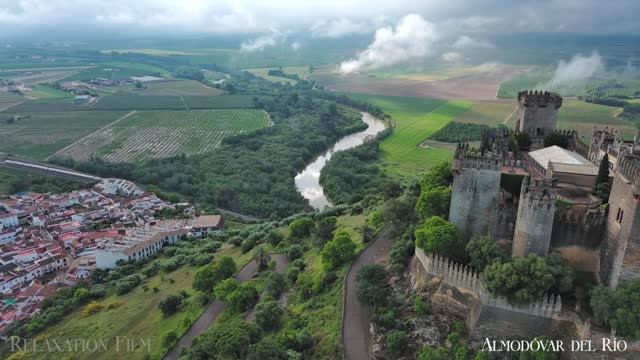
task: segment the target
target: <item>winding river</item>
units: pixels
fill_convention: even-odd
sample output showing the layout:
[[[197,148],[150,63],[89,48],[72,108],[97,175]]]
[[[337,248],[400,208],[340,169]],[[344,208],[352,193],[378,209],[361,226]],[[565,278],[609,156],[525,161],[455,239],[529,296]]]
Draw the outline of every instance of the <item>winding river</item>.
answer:
[[[322,209],[332,205],[327,198],[319,182],[320,174],[322,169],[335,152],[352,148],[364,143],[366,139],[377,134],[385,129],[385,122],[367,113],[362,112],[362,121],[368,125],[368,128],[360,132],[345,136],[337,142],[328,150],[305,167],[301,172],[296,175],[295,180],[296,188],[314,209]]]

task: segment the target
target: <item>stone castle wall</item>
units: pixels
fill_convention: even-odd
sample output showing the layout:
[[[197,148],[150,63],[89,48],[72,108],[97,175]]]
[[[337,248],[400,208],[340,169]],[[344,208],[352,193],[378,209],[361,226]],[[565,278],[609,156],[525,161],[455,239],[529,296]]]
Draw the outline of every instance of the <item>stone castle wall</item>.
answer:
[[[542,184],[533,179],[531,187],[527,180],[523,181],[518,208],[518,212],[513,241],[512,256],[525,256],[530,253],[541,255],[547,255],[549,249],[551,238],[556,205],[555,206],[556,197],[552,194],[550,186],[546,184]]]
[[[604,239],[601,246],[599,266],[599,278],[602,283],[615,288],[620,280],[632,279],[640,277],[640,207],[638,198],[633,189],[626,178],[616,172],[609,201],[610,207],[607,218]]]
[[[424,269],[426,273],[442,277],[444,281],[452,285],[474,291],[478,293],[483,305],[535,316],[547,317],[551,317],[560,312],[562,305],[562,301],[560,296],[548,295],[539,301],[523,307],[510,304],[505,298],[492,295],[484,286],[481,274],[469,267],[464,266],[448,259],[437,255],[428,255],[421,249],[416,247],[415,251],[415,255]]]
[[[500,189],[500,165],[492,160],[482,159],[454,159],[454,165],[455,169],[449,219],[466,238],[476,234],[487,234],[489,229],[490,215]]]

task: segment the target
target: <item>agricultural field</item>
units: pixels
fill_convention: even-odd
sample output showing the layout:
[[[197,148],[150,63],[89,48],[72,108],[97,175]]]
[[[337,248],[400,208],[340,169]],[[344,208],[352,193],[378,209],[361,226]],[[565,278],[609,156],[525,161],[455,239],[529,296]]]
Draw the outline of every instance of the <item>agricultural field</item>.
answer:
[[[434,133],[428,139],[443,142],[455,143],[469,141],[476,141],[481,140],[483,131],[492,129],[488,126],[479,124],[463,123],[455,121],[452,121]]]
[[[576,99],[564,99],[562,107],[559,110],[558,128],[565,129],[576,129],[582,141],[588,144],[591,140],[592,131],[594,126],[601,128],[606,126],[610,127],[614,127],[621,130],[625,139],[631,140],[638,130],[633,123],[627,120],[616,117],[621,110],[620,108],[584,102]],[[516,123],[514,119],[510,124]]]
[[[168,96],[178,96],[182,95],[201,96],[216,96],[225,93],[221,90],[207,86],[195,80],[184,80],[172,80],[152,82],[144,83],[144,89],[138,89],[132,86],[125,92],[127,93],[139,95]]]
[[[452,153],[449,149],[420,147],[419,145],[432,134],[444,126],[457,116],[470,108],[471,103],[466,101],[449,101],[408,97],[379,96],[360,94],[350,94],[349,96],[370,102],[380,107],[396,121],[396,127],[392,135],[381,143],[382,156],[381,163],[384,170],[392,176],[400,180],[410,181],[417,179],[432,166],[451,157]]]
[[[124,66],[110,65],[107,63],[80,72],[74,75],[64,78],[65,81],[79,80],[83,81],[97,78],[116,79],[127,78],[133,76],[141,76],[145,75],[158,76],[162,76],[167,72],[163,69],[154,67],[150,67],[146,65],[123,63]]]
[[[70,93],[61,90],[55,89],[49,86],[45,85],[36,85],[32,87],[32,91],[28,93],[29,98],[30,97],[41,99],[39,98],[71,98],[75,96]]]
[[[25,102],[11,108],[11,112],[48,112],[71,111],[110,110],[179,110],[196,109],[219,108],[249,108],[253,107],[252,97],[245,95],[196,96],[189,95],[181,96],[157,95],[159,96],[109,95],[105,95],[100,97],[91,104],[75,105],[72,98],[45,98]]]
[[[512,118],[517,117],[517,105],[515,100],[506,101],[504,100],[498,100],[496,101],[478,101],[473,103],[470,109],[462,113],[454,119],[455,121],[463,123],[478,124],[493,126],[510,122]],[[511,123],[515,124],[515,119]]]
[[[270,81],[275,82],[294,84],[298,82],[296,80],[277,76],[268,75],[268,70],[275,70],[280,68],[273,67],[268,67],[266,68],[255,68],[243,69],[246,71]],[[280,69],[286,74],[297,75],[302,79],[309,74],[309,68],[305,66],[287,66]]]
[[[13,106],[26,100],[23,97],[8,93],[9,92],[0,91],[0,111]]]
[[[27,86],[32,86],[36,85],[55,82],[79,73],[82,69],[51,69],[43,70],[33,69],[35,70],[23,71],[14,71],[7,74],[6,79],[23,82]]]
[[[8,153],[33,159],[43,159],[79,139],[114,121],[126,113],[119,111],[105,111],[97,112],[75,111],[73,112],[47,112],[26,114],[8,113],[0,113],[1,118],[17,116],[21,118],[13,123],[0,122],[0,152]]]
[[[180,154],[192,155],[208,152],[218,147],[224,137],[254,131],[269,125],[271,120],[263,110],[233,109],[231,110],[214,110],[146,111],[132,112],[106,127],[99,130],[56,153],[53,157],[70,158],[77,160],[86,160],[93,156],[99,157],[112,162],[132,162],[152,158],[162,158]]]
[[[500,89],[498,92],[498,98],[515,98],[518,92],[525,89],[554,91],[562,96],[569,97],[574,97],[590,95],[594,95],[602,97],[611,96],[627,96],[629,97],[640,96],[640,79],[622,79],[616,78],[616,74],[586,79],[575,80],[570,83],[555,83],[551,81],[552,77],[552,71],[543,69],[536,69],[524,74],[517,75],[500,84]]]
[[[452,66],[446,65],[438,65],[414,71],[400,68],[382,71],[372,71],[370,74],[380,78],[390,78],[410,80],[421,81],[431,81],[444,80],[459,77],[482,74],[493,71],[498,71],[503,69],[522,70],[520,67],[501,65],[456,65]]]

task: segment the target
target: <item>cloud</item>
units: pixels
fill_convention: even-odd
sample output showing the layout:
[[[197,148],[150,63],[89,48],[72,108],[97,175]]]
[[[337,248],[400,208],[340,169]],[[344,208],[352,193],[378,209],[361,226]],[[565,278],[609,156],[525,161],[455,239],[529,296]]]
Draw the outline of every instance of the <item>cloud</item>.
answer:
[[[276,29],[272,29],[271,34],[265,35],[260,36],[253,39],[242,42],[240,47],[242,51],[250,52],[261,51],[266,48],[275,46],[279,44],[285,40],[286,36],[281,32]]]
[[[300,42],[295,41],[293,42],[292,42],[290,46],[291,46],[292,50],[297,51],[299,50],[302,45]]]
[[[395,29],[389,26],[378,29],[375,34],[375,38],[368,48],[360,53],[354,58],[340,64],[340,71],[345,74],[359,71],[379,68],[393,65],[432,55],[433,51],[432,47],[437,40],[438,37],[433,25],[417,14],[409,14],[400,20]]]
[[[605,71],[605,67],[601,57],[595,50],[590,56],[584,56],[580,54],[574,55],[571,60],[567,62],[563,60],[559,61],[554,73],[553,77],[546,85],[540,87],[547,87],[550,85],[558,85],[567,84],[577,80],[587,79],[592,77],[597,74]]]
[[[477,39],[464,35],[462,35],[453,43],[452,47],[455,49],[459,49],[482,48],[494,48],[493,44],[485,40],[481,40]]]
[[[453,63],[462,61],[463,60],[463,56],[461,53],[457,52],[446,52],[441,55],[442,60],[446,62],[453,62]]]
[[[354,21],[347,18],[341,17],[341,18],[329,20],[320,20],[314,23],[311,27],[311,34],[315,37],[338,38],[348,35],[358,34],[362,34],[372,31],[372,26],[363,21],[361,22]]]

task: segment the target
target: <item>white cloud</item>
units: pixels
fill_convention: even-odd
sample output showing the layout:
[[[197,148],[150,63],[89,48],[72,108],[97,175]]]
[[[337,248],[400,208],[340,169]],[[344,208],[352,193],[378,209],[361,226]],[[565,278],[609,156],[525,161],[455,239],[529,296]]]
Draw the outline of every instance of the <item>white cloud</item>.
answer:
[[[303,45],[299,42],[296,41],[292,42],[290,46],[291,46],[291,47],[294,51],[298,51],[301,47]]]
[[[601,57],[595,50],[590,56],[584,56],[580,54],[574,55],[571,60],[567,62],[563,60],[559,62],[552,79],[547,85],[555,84],[556,85],[570,83],[577,80],[588,79],[601,72],[605,72],[605,67]]]
[[[463,56],[461,53],[457,52],[446,52],[441,55],[442,60],[446,62],[453,62],[453,63],[462,61],[463,60]]]
[[[462,35],[453,43],[452,47],[456,49],[482,48],[494,48],[493,44],[485,40],[481,40],[477,39],[464,35]]]
[[[409,14],[400,20],[395,29],[390,26],[378,29],[375,34],[375,39],[369,46],[356,57],[340,64],[340,69],[342,73],[350,73],[364,70],[380,68],[397,64],[432,55],[433,50],[432,47],[438,37],[433,25],[417,14]]]
[[[277,45],[284,41],[286,37],[284,34],[276,29],[272,29],[270,34],[260,36],[256,38],[242,42],[241,46],[241,50],[249,52],[261,51],[268,47],[272,47]]]

